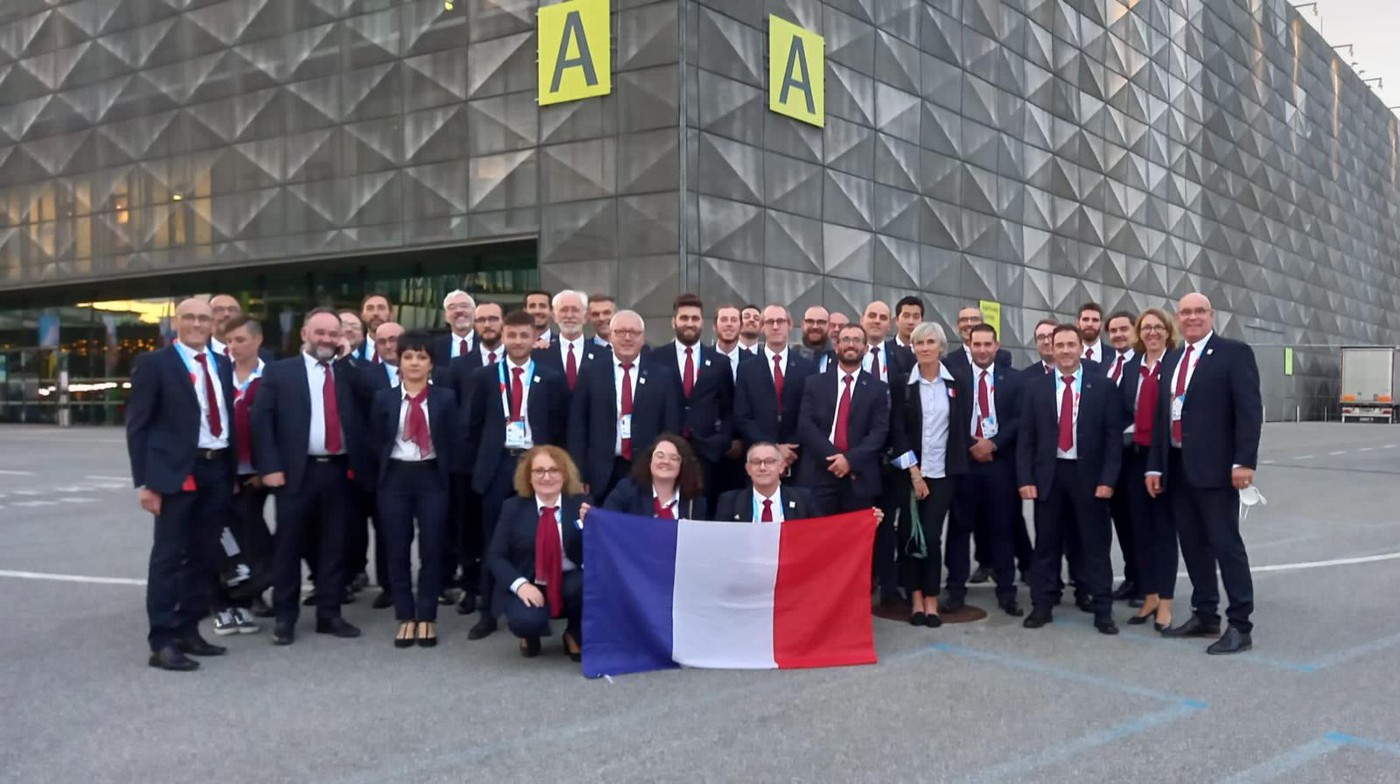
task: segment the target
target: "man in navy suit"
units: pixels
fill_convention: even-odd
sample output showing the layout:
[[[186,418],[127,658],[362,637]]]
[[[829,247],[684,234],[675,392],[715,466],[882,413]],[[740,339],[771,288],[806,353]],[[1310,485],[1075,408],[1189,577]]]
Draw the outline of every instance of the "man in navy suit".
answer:
[[[365,334],[365,341],[354,349],[354,356],[361,361],[376,364],[380,361],[375,340],[377,328],[392,320],[392,308],[386,295],[379,293],[371,293],[362,299],[360,315]]]
[[[883,514],[883,521],[876,534],[874,567],[881,594],[881,603],[888,606],[901,603],[895,527],[899,519],[909,520],[908,501],[912,491],[908,472],[895,467],[890,461],[895,457],[893,450],[894,431],[892,427],[881,457],[880,496],[877,503]],[[870,375],[888,386],[892,379],[906,378],[915,365],[912,349],[900,345],[895,339],[887,337],[891,323],[890,307],[884,302],[874,301],[867,305],[860,320],[867,336],[868,351],[863,361],[863,368]],[[907,319],[916,312],[922,318],[923,309],[922,300],[906,297],[900,301]]]
[[[382,590],[373,603],[373,608],[380,609],[393,605],[387,563],[387,548],[378,514],[379,505],[376,496],[378,482],[373,479],[379,475],[376,450],[367,450],[365,457],[370,472],[354,481],[350,523],[346,533],[346,571],[352,590],[358,590],[368,584],[367,569],[371,525],[375,533],[375,555],[376,579]],[[373,338],[378,362],[365,362],[351,355],[345,362],[352,370],[350,377],[356,393],[358,410],[367,416],[371,413],[374,398],[381,391],[400,387],[398,351],[398,340],[404,333],[404,328],[396,322],[388,321],[379,325]],[[363,425],[369,433],[368,419]]]
[[[458,357],[470,354],[475,345],[476,337],[474,329],[475,321],[476,302],[466,291],[454,290],[446,295],[443,300],[444,318],[451,332],[433,339],[431,346],[433,364],[437,379],[445,378],[451,362]]]
[[[1114,601],[1128,601],[1131,606],[1142,606],[1143,598],[1140,588],[1140,570],[1134,525],[1130,518],[1129,491],[1123,486],[1127,481],[1141,483],[1141,477],[1120,476],[1120,483],[1109,506],[1120,551],[1124,564],[1124,581],[1114,590]],[[1135,328],[1136,316],[1126,311],[1118,311],[1109,316],[1105,324],[1110,349],[1102,364],[1107,375],[1121,391],[1124,386],[1124,370],[1136,355],[1133,346],[1137,339]],[[1125,427],[1131,424],[1132,399],[1125,396]],[[1131,439],[1125,436],[1125,451],[1132,448]]]
[[[737,375],[733,418],[738,437],[750,445],[765,442],[776,444],[783,458],[783,469],[789,469],[796,464],[799,446],[797,432],[801,402],[808,378],[816,374],[816,366],[788,344],[791,327],[789,312],[783,306],[774,304],[766,307],[763,313],[765,344],[761,354],[762,361],[744,363]]]
[[[1095,302],[1086,302],[1080,306],[1076,321],[1076,325],[1080,332],[1083,343],[1081,358],[1103,365],[1107,354],[1101,340],[1103,324],[1103,307]]]
[[[274,645],[293,644],[299,604],[303,539],[308,531],[318,531],[320,540],[315,549],[317,612],[316,632],[346,638],[359,636],[360,630],[341,618],[341,600],[345,582],[346,534],[351,475],[373,476],[372,462],[365,460],[364,422],[352,384],[353,369],[346,360],[334,362],[341,338],[341,322],[333,310],[315,309],[307,315],[302,330],[303,350],[298,356],[267,365],[253,409],[254,467],[276,497],[277,524],[274,553]]]
[[[1112,615],[1111,529],[1106,508],[1119,474],[1122,452],[1122,408],[1116,385],[1081,364],[1082,343],[1077,329],[1069,324],[1056,327],[1052,337],[1057,372],[1032,379],[1023,391],[1021,423],[1017,451],[1017,474],[1021,498],[1035,501],[1036,538],[1032,574],[1032,609],[1023,626],[1037,629],[1053,621],[1052,608],[1057,599],[1061,560],[1068,529],[1076,530],[1081,566],[1079,587],[1088,594],[1095,627],[1103,634],[1118,634]]]
[[[568,451],[582,473],[586,491],[599,506],[619,480],[630,473],[633,455],[643,453],[662,432],[678,432],[682,422],[679,401],[683,393],[673,385],[670,368],[657,363],[671,358],[659,358],[656,351],[642,359],[645,331],[644,322],[636,312],[624,309],[615,315],[610,325],[613,351],[609,362],[598,362],[583,370],[571,400],[567,428]]]
[[[480,497],[484,542],[491,542],[502,505],[514,492],[514,475],[520,456],[537,444],[563,446],[569,393],[564,374],[531,358],[535,341],[533,317],[523,311],[512,311],[504,320],[505,359],[474,372],[465,422],[467,460],[471,461],[472,490]],[[498,608],[492,606],[494,587],[490,570],[482,570],[477,594],[481,617],[469,632],[469,639],[481,639],[497,629]]]
[[[887,386],[862,369],[861,364],[868,354],[867,336],[863,327],[853,324],[843,328],[837,339],[839,366],[824,374],[810,377],[805,387],[799,413],[798,438],[801,449],[799,464],[800,483],[811,490],[818,505],[827,513],[841,513],[872,507],[881,494],[881,467],[889,433],[890,399]]]
[[[801,356],[812,362],[818,373],[826,371],[828,364],[834,364],[834,349],[830,337],[830,312],[824,307],[815,304],[804,311],[801,335],[803,340],[797,350]]]
[[[585,363],[600,361],[606,358],[606,352],[597,346],[589,344],[584,333],[586,316],[587,298],[583,292],[566,289],[555,294],[552,301],[555,322],[558,326],[558,331],[549,347],[536,349],[534,359],[540,366],[559,371],[565,377],[569,392],[576,387],[579,372]]]
[[[782,485],[781,478],[784,471],[785,459],[779,445],[771,442],[757,442],[748,447],[745,468],[751,483],[748,487],[727,491],[720,496],[714,519],[718,521],[753,522],[761,523],[803,519],[823,516],[823,512],[807,490],[791,485]]]
[[[546,291],[537,289],[526,292],[523,302],[523,309],[533,317],[536,334],[535,348],[548,348],[553,342],[554,336],[549,327],[552,314],[552,295]]]
[[[594,292],[588,296],[587,317],[595,332],[592,342],[594,347],[610,349],[610,328],[611,320],[616,311],[616,301],[612,295],[601,292]]]
[[[979,535],[979,554],[986,558],[995,579],[998,605],[1013,618],[1023,614],[1017,602],[1014,531],[1020,504],[1016,481],[1016,449],[1021,420],[1022,375],[1011,368],[995,364],[1002,350],[994,327],[981,323],[970,327],[965,342],[972,354],[971,373],[955,373],[960,382],[958,394],[971,402],[972,421],[960,423],[970,433],[969,470],[956,485],[954,502],[958,541],[949,535],[948,550],[959,547],[960,574],[967,574],[969,534]],[[955,594],[950,566],[949,599],[964,599],[965,585]]]
[[[215,294],[209,301],[214,321],[212,335],[209,339],[210,350],[231,361],[230,352],[225,337],[230,322],[235,318],[243,315],[243,309],[238,299],[228,294]],[[269,347],[263,346],[258,349],[258,357],[265,362],[275,361],[277,355]]]
[[[1145,480],[1149,494],[1169,493],[1184,560],[1193,586],[1193,614],[1186,622],[1163,633],[1173,637],[1212,636],[1219,633],[1219,597],[1215,566],[1218,562],[1229,601],[1226,613],[1230,627],[1206,652],[1212,654],[1233,654],[1251,649],[1253,589],[1247,552],[1239,528],[1239,494],[1253,484],[1263,417],[1259,374],[1253,351],[1248,345],[1213,334],[1214,311],[1208,298],[1196,292],[1181,298],[1176,312],[1185,345],[1163,357],[1160,379],[1169,394],[1161,395]]]
[[[985,323],[979,307],[967,307],[957,311],[956,326],[963,344],[961,350],[948,352],[942,361],[952,370],[970,370],[973,365],[970,332],[972,328]],[[996,354],[994,364],[998,367],[1011,367],[1013,361],[1011,352],[1001,347]]]
[[[656,348],[652,353],[661,368],[671,374],[671,386],[681,391],[681,435],[688,440],[702,466],[706,497],[712,504],[718,497],[718,482],[720,465],[734,438],[733,411],[735,376],[726,357],[712,348],[707,351],[701,343],[704,318],[702,300],[694,294],[682,293],[674,299],[672,324],[675,340]]]
[[[198,632],[198,622],[208,612],[209,594],[220,557],[219,535],[231,517],[238,451],[231,416],[234,397],[230,364],[208,349],[214,321],[209,303],[189,298],[178,304],[174,318],[178,338],[171,346],[140,356],[133,370],[126,426],[129,458],[141,508],[154,516],[154,533],[148,568],[146,601],[149,624],[150,667],[185,672],[200,666],[187,655],[208,656],[223,654],[226,649],[206,642]]]

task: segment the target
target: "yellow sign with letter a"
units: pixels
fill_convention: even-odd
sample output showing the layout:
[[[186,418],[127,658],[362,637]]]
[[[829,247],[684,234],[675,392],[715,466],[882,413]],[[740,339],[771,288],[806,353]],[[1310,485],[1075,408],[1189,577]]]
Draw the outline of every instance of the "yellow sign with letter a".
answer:
[[[538,12],[538,104],[543,106],[605,95],[611,93],[611,29],[610,0],[567,0],[563,2],[541,7]]]
[[[998,301],[984,300],[979,300],[979,310],[981,311],[983,322],[992,326],[997,332],[997,339],[1001,340],[1001,305]]]
[[[825,106],[824,85],[824,38],[775,15],[769,15],[769,94],[771,111],[820,127],[824,127]]]

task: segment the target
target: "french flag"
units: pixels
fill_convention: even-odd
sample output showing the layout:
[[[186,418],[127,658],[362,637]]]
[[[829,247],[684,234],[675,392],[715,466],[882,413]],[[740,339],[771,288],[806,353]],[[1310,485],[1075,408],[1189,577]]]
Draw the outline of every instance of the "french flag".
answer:
[[[876,663],[870,600],[872,545],[877,524],[872,511],[767,524],[656,519],[592,508],[584,528],[585,571],[582,666],[585,676],[595,677],[678,667],[757,669],[819,667]]]

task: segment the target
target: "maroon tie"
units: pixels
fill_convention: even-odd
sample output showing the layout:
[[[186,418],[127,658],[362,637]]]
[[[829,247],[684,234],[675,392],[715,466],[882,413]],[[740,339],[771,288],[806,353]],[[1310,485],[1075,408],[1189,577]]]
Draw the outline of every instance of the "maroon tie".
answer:
[[[763,499],[763,508],[760,519],[760,522],[770,523],[774,521],[772,510],[772,499]]]
[[[215,437],[220,437],[223,431],[221,413],[211,371],[208,363],[207,352],[196,353],[196,359],[201,367],[204,383],[204,388],[206,403],[208,424],[211,434]]]
[[[1180,399],[1184,397],[1187,385],[1187,376],[1190,371],[1194,346],[1188,345],[1183,358],[1177,369],[1177,376],[1175,386],[1174,397]],[[1173,442],[1177,444],[1183,443],[1183,431],[1181,419],[1174,419],[1171,423],[1171,437]]]
[[[977,395],[978,401],[979,413],[975,435],[979,439],[984,438],[982,423],[989,415],[989,392],[987,384],[987,380],[988,370],[982,370],[980,375]]]
[[[1087,348],[1085,352],[1085,358],[1090,359],[1088,360],[1093,360],[1093,352],[1094,354],[1093,348]]]
[[[693,347],[686,347],[685,352],[685,362],[683,376],[683,386],[685,398],[689,398],[692,394],[695,381],[695,370],[693,352]]]
[[[493,365],[496,361],[496,354],[494,350],[493,350],[488,353],[487,360],[487,365]]]
[[[1049,364],[1044,364],[1044,373],[1047,375],[1051,373],[1051,368]]]
[[[851,402],[853,376],[847,374],[844,379],[844,389],[838,403],[833,441],[833,445],[838,453],[844,454],[848,449],[848,438],[849,418]]]
[[[871,363],[871,372],[874,377],[878,379],[883,379],[880,368],[879,352],[880,348],[879,346],[872,346],[870,352],[872,360]]]
[[[1110,374],[1116,385],[1120,381],[1122,369],[1124,364],[1124,355],[1120,353],[1117,356],[1112,374]]]
[[[425,388],[416,395],[406,395],[409,408],[404,428],[403,441],[414,443],[418,448],[420,457],[426,459],[432,452],[431,434],[424,405],[429,390]]]
[[[522,420],[521,411],[523,396],[523,384],[522,380],[523,368],[517,367],[511,368],[512,376],[510,395],[510,421],[514,422],[518,422]]]
[[[343,444],[340,419],[338,408],[334,377],[331,366],[326,362],[319,362],[324,372],[324,380],[322,390],[324,417],[325,448],[328,453],[337,454],[343,451]]]
[[[572,392],[576,385],[578,369],[577,360],[575,355],[573,343],[568,343],[566,366],[566,377],[569,388]]]
[[[672,505],[668,503],[663,505],[659,498],[654,497],[653,501],[654,517],[660,519],[668,519],[672,520],[676,519],[672,510]]]
[[[1074,448],[1074,392],[1073,388],[1074,376],[1068,375],[1062,377],[1066,386],[1062,398],[1059,421],[1059,433],[1058,448],[1062,451],[1067,452]]]
[[[459,356],[465,356],[469,351],[469,344],[467,338],[461,338],[459,345]]]
[[[1159,392],[1158,367],[1150,371],[1144,363],[1141,369],[1141,376],[1139,384],[1139,395],[1134,420],[1134,444],[1141,446],[1150,447]]]
[[[633,396],[631,382],[630,371],[633,366],[632,363],[623,363],[621,366],[623,371],[619,417],[631,415],[633,406]],[[624,438],[621,442],[621,456],[626,460],[631,460],[632,456],[631,438]]]
[[[782,359],[780,354],[775,354],[773,358],[773,381],[777,403],[777,410],[781,416],[783,404],[782,398],[784,386],[784,376],[782,370]]]
[[[381,364],[381,359],[379,355],[376,350],[372,357],[372,362],[375,364]]]
[[[251,407],[261,378],[257,378],[249,382],[245,389],[235,392],[235,402],[233,416],[240,463],[251,465],[252,460],[251,439]]]
[[[544,582],[550,617],[557,618],[561,616],[563,610],[562,591],[563,557],[556,515],[557,507],[549,506],[541,509],[538,521],[535,542],[535,582]]]

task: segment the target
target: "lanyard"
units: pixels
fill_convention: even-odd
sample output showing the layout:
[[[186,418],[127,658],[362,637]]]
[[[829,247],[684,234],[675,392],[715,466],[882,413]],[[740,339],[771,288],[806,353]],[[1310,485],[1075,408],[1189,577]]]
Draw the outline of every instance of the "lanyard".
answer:
[[[761,522],[762,510],[762,506],[758,492],[752,492],[751,495],[753,508],[752,513],[751,522],[756,523]],[[775,494],[771,499],[764,499],[772,501],[772,509],[775,522],[781,508],[781,491]]]
[[[511,390],[506,378],[506,367],[508,363],[504,358],[497,363],[500,386],[503,398],[502,403],[506,422],[510,421]],[[529,395],[529,390],[534,369],[534,362],[532,358],[523,369],[522,382],[521,419],[526,419],[526,408]]]

